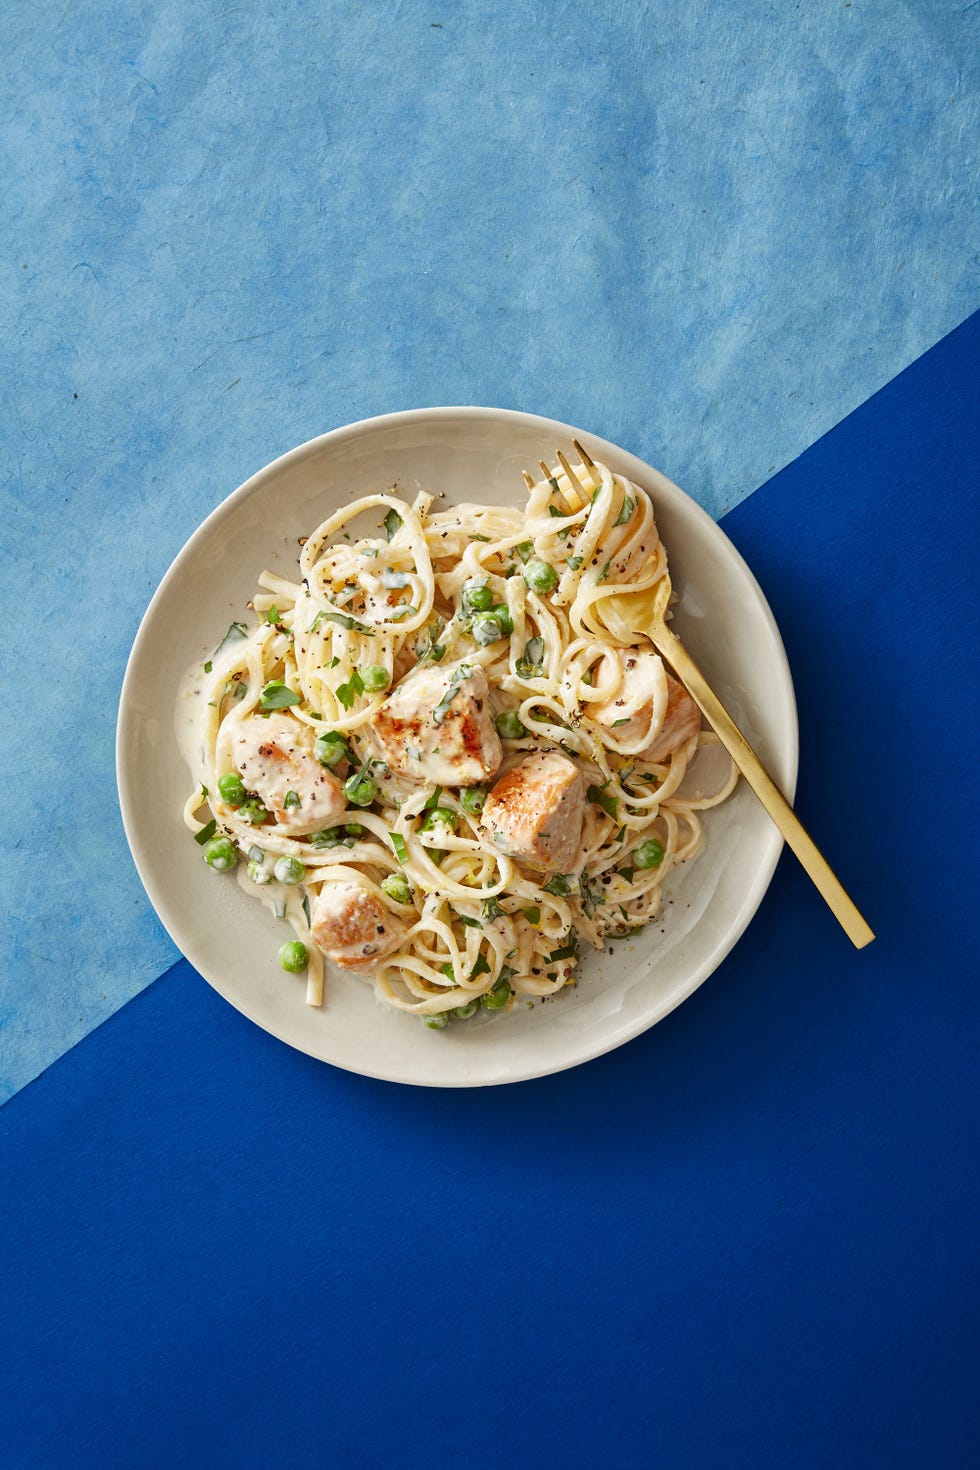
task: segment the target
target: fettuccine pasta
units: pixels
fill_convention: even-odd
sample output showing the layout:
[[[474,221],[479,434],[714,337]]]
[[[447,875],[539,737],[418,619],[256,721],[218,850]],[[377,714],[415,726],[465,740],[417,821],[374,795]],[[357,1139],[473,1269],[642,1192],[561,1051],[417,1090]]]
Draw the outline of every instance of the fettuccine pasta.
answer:
[[[296,580],[263,571],[251,606],[259,621],[236,624],[184,694],[194,721],[194,786],[182,813],[213,870],[237,870],[239,882],[291,925],[295,937],[279,951],[284,968],[305,973],[308,1003],[323,1003],[325,961],[371,979],[381,1000],[441,1028],[447,1020],[554,994],[576,979],[581,947],[633,935],[659,913],[666,877],[695,856],[702,842],[701,811],[726,799],[738,774],[688,696],[617,609],[617,595],[653,586],[667,569],[650,499],[642,489],[599,464],[590,488],[556,470],[533,486],[523,509],[469,503],[441,510],[428,492],[408,502],[394,491],[360,498],[327,518],[303,543]]]

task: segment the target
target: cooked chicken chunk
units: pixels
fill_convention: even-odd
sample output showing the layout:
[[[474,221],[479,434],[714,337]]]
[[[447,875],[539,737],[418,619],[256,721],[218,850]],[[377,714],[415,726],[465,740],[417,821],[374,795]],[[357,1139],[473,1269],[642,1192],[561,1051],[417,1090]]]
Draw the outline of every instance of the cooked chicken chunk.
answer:
[[[587,712],[596,722],[610,730],[615,739],[628,743],[640,739],[649,732],[658,732],[667,711],[668,697],[667,676],[660,656],[655,653],[624,651],[609,656],[620,663],[622,678],[615,695],[608,700],[587,705]]]
[[[407,931],[405,923],[396,916],[368,889],[356,881],[328,880],[320,889],[311,906],[311,926],[312,938],[320,950],[337,965],[346,969],[368,969],[378,960],[398,947]]]
[[[573,870],[579,849],[585,801],[584,779],[572,761],[555,752],[535,752],[499,780],[488,795],[480,820],[495,846],[517,860],[547,872],[568,872]]]
[[[700,712],[685,688],[665,670],[660,656],[654,653],[629,651],[620,654],[623,666],[622,683],[613,698],[587,707],[589,715],[625,743],[641,738],[649,731],[650,738],[639,754],[644,760],[663,761],[680,745],[700,729]]]
[[[701,717],[700,712],[692,697],[680,682],[668,674],[667,679],[668,698],[665,718],[658,735],[641,753],[643,759],[660,762],[664,760],[683,743],[698,733],[701,727]]]
[[[245,786],[256,793],[267,808],[273,811],[280,826],[291,835],[303,835],[328,826],[339,818],[348,806],[340,782],[320,764],[313,752],[314,734],[307,725],[288,716],[274,714],[267,718],[259,715],[246,717],[234,735],[232,757]]]
[[[462,786],[481,783],[494,775],[502,759],[502,746],[492,718],[487,679],[481,667],[462,664],[451,670],[428,669],[408,675],[383,704],[371,722],[375,737],[391,770],[414,779],[435,784]]]

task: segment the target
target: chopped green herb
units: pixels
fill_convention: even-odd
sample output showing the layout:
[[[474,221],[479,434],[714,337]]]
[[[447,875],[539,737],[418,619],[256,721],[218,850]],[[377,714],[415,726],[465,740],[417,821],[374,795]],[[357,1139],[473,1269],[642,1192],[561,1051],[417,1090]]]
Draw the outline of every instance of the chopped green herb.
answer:
[[[218,658],[229,644],[246,638],[248,631],[245,624],[235,620],[230,625],[224,637],[214,652],[213,658]]]
[[[577,957],[577,946],[573,943],[549,954],[547,958],[549,963]]]
[[[452,984],[456,984],[455,974],[453,966],[451,962],[447,962],[440,967],[441,971]]]
[[[526,563],[533,554],[534,550],[534,546],[533,541],[529,540],[519,544],[514,548],[522,563]]]
[[[464,915],[457,913],[457,916],[465,927],[474,927],[478,929],[482,929],[482,925],[480,920]]]
[[[459,691],[459,684],[471,676],[471,668],[465,664],[461,664],[451,675],[448,688],[434,709],[432,717],[434,723],[439,726],[443,721],[455,696]]]
[[[623,505],[617,518],[614,523],[614,527],[627,524],[632,517],[635,507],[635,503],[629,495],[625,495]]]
[[[482,916],[484,920],[489,922],[494,920],[505,913],[494,895],[484,900],[482,906]]]
[[[400,621],[411,616],[417,615],[418,609],[410,604],[403,603],[388,609],[387,616],[390,621]]]
[[[408,585],[409,580],[407,574],[387,567],[380,572],[380,579],[383,586],[389,590],[402,589]]]
[[[480,534],[471,533],[469,539],[473,541],[489,544],[491,543],[491,538]]]
[[[408,860],[408,856],[406,844],[404,837],[397,833],[391,833],[389,834],[393,849],[400,864],[406,864]]]
[[[277,606],[273,603],[266,612],[266,622],[271,625],[275,625],[280,621],[280,615]]]
[[[401,516],[392,508],[388,510],[383,520],[383,524],[388,542],[390,543],[403,524]]]
[[[592,784],[587,791],[587,797],[589,801],[601,807],[613,820],[617,820],[618,808],[618,799],[608,796],[603,788]]]
[[[282,681],[271,681],[263,688],[260,700],[260,709],[269,711],[287,708],[300,703],[300,695],[286,686]]]
[[[583,561],[583,557],[579,555],[573,555],[567,559],[567,564],[570,569],[577,570],[581,567]]]
[[[304,896],[302,902],[302,906],[306,919],[308,927],[311,926],[311,910],[308,895],[304,893]]]
[[[286,793],[283,803],[283,810],[292,810],[301,808],[301,800],[298,794],[291,790]]]
[[[331,658],[331,662],[329,667],[332,669],[338,666],[340,662],[340,657],[335,655]]]
[[[546,649],[545,640],[538,635],[528,640],[525,646],[524,653],[515,663],[515,669],[519,677],[523,678],[540,677],[544,673],[543,662]]]
[[[217,823],[215,819],[211,819],[199,832],[195,834],[195,841],[200,845],[204,846],[214,835],[217,828]]]
[[[491,967],[482,954],[479,954],[469,976],[470,981],[477,978],[482,974],[491,973]]]
[[[337,687],[336,694],[338,699],[346,709],[351,709],[356,697],[364,693],[364,684],[359,672],[355,669],[349,681]]]
[[[429,797],[428,797],[423,806],[422,810],[430,810],[438,806],[441,797],[443,793],[443,787],[438,785]]]
[[[625,866],[622,868],[617,870],[618,874],[628,883],[632,883],[635,870],[633,866]]]
[[[568,879],[563,875],[557,874],[550,881],[543,886],[543,891],[559,897],[567,897],[571,892],[571,887]]]
[[[204,671],[207,675],[212,672],[213,664],[211,660],[209,660],[204,663]]]
[[[630,723],[631,717],[624,717],[613,722],[612,728],[616,728],[624,726]]]
[[[609,940],[614,941],[630,939],[643,929],[644,925],[639,925],[624,931],[611,933],[606,936]]]
[[[602,568],[597,578],[597,583],[603,581],[608,575],[611,566],[611,562],[606,562]]]
[[[524,916],[530,924],[535,925],[539,924],[541,915],[539,906],[528,906],[521,909]]]
[[[371,626],[344,613],[334,610],[320,610],[307,631],[312,634],[322,622],[327,621],[336,623],[346,629],[373,636],[375,631]]]

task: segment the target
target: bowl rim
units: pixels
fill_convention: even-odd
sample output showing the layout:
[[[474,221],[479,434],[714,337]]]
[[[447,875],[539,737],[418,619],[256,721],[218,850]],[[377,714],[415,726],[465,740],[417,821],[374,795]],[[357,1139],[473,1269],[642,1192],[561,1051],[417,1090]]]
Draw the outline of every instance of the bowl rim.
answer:
[[[783,847],[783,837],[772,823],[760,861],[732,922],[686,978],[682,990],[651,1015],[604,1036],[596,1045],[584,1044],[565,1060],[473,1080],[464,1076],[423,1080],[323,1057],[315,1048],[282,1034],[241,999],[232,997],[194,958],[184,940],[177,938],[181,922],[157,876],[136,820],[136,803],[124,770],[127,745],[134,732],[136,718],[132,691],[160,605],[166,602],[170,585],[218,520],[294,464],[371,430],[456,418],[475,422],[509,420],[561,438],[582,438],[600,455],[608,451],[629,463],[628,476],[640,480],[652,474],[658,482],[656,493],[671,498],[711,536],[721,536],[731,559],[747,581],[772,638],[779,692],[783,706],[783,747],[780,754],[785,771],[784,794],[792,804],[798,779],[799,751],[798,710],[790,667],[780,632],[766,596],[748,564],[720,526],[702,506],[663,473],[631,452],[591,431],[552,418],[516,409],[481,405],[446,405],[397,410],[356,420],[318,434],[270,460],[219,501],[178,550],[155,589],[138,626],[120,687],[115,743],[116,784],[124,832],[140,879],[156,914],[181,955],[213,989],[245,1017],[288,1046],[347,1072],[406,1085],[451,1088],[502,1085],[552,1075],[598,1058],[650,1030],[693,994],[731,952],[757,911],[769,887]]]

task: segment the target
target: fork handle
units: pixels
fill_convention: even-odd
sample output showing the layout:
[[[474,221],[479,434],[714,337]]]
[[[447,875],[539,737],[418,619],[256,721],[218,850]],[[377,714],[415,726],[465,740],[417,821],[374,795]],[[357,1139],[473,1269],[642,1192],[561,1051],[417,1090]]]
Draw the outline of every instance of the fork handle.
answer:
[[[647,631],[658,650],[669,662],[701,710],[850,939],[857,948],[863,948],[875,937],[873,932],[734,720],[725,708],[684,646],[663,622],[657,621]]]

